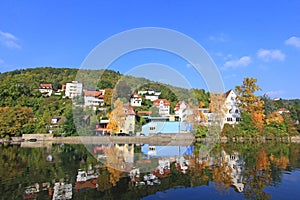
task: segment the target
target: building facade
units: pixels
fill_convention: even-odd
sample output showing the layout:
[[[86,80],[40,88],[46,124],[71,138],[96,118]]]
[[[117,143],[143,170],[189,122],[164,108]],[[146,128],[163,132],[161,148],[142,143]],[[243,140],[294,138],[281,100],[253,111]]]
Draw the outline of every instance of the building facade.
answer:
[[[162,116],[169,116],[170,114],[170,101],[169,101],[165,99],[158,99],[153,101],[153,106],[158,108],[159,110],[159,115]]]
[[[66,83],[65,90],[65,96],[69,98],[73,98],[77,96],[81,96],[82,95],[83,87],[82,83],[80,83],[77,81],[73,81],[70,83]]]
[[[240,122],[241,120],[240,109],[239,111],[237,97],[236,93],[232,90],[229,90],[224,94],[226,99],[225,102],[225,114],[224,123],[230,124],[234,124]]]
[[[130,105],[134,107],[141,107],[142,105],[142,97],[138,94],[133,94],[130,99]]]
[[[97,107],[103,106],[104,104],[104,96],[105,90],[97,90],[93,91],[85,90],[84,93],[84,106],[87,107],[93,107],[94,111]]]

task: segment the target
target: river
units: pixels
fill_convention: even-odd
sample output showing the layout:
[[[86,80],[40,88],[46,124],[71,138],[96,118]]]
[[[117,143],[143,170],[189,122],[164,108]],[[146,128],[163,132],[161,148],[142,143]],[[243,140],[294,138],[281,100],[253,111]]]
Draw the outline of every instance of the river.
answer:
[[[248,143],[234,143],[214,144],[211,148],[205,143],[197,143],[190,146],[154,146],[146,144],[92,144],[88,145],[78,144],[52,144],[33,148],[22,145],[0,144],[0,199],[144,199],[148,200],[153,199],[298,199],[300,184],[300,145],[292,143],[281,143],[269,142],[260,144],[246,142]]]

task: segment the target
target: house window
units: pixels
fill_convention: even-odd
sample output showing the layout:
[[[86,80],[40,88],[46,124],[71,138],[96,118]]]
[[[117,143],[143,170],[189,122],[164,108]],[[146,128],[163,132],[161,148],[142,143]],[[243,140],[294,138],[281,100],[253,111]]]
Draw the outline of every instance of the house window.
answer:
[[[235,113],[239,113],[238,108],[237,110],[236,108]]]
[[[227,120],[228,121],[232,122],[232,118],[230,117],[228,117]]]
[[[240,117],[237,117],[236,120],[236,122],[238,122],[242,121]]]
[[[149,151],[156,151],[156,147],[152,146],[149,146]]]
[[[153,131],[157,128],[154,126],[150,126],[149,129],[151,131]]]

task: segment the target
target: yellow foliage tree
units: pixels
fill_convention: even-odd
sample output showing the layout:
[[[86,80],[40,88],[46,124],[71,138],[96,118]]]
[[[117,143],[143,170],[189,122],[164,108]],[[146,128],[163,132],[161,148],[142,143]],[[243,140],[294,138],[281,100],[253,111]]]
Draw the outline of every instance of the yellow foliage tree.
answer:
[[[107,128],[114,132],[118,132],[124,127],[126,115],[125,110],[123,106],[123,102],[119,99],[117,99],[114,103],[114,108],[112,112],[108,114],[107,115],[108,119],[109,117],[109,122],[107,126]]]
[[[125,166],[124,157],[124,155],[115,147],[106,150],[106,155],[107,157],[106,162],[107,170],[109,171],[110,175],[110,182],[114,187],[120,179],[120,176],[121,172]]]
[[[240,107],[241,111],[250,113],[252,118],[252,121],[257,129],[262,132],[265,117],[263,109],[264,105],[264,101],[254,94],[257,90],[258,91],[262,89],[255,83],[257,83],[257,79],[253,78],[249,78],[248,77],[244,78],[243,83],[241,86],[236,86],[237,98],[240,103]]]
[[[266,122],[268,125],[272,123],[273,122],[277,124],[278,125],[280,125],[284,120],[284,119],[280,113],[276,111],[273,112],[267,116],[266,121]]]
[[[219,124],[219,125],[223,126],[223,122],[226,110],[226,107],[224,106],[225,102],[226,99],[224,95],[220,93],[211,93],[210,96],[210,102],[209,106],[210,112],[211,112],[213,113],[212,117],[212,121]]]

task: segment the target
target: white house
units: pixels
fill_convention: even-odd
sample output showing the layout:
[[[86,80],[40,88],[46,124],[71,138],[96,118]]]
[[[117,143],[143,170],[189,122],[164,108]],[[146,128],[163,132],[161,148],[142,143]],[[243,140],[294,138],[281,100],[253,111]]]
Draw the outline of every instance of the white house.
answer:
[[[84,106],[87,107],[93,107],[94,111],[97,107],[105,105],[104,104],[104,99],[103,101],[105,90],[92,90],[94,91],[85,90],[84,93]]]
[[[135,116],[136,114],[132,106],[128,104],[124,104],[123,106],[125,111],[126,116],[125,121],[125,125],[123,131],[124,132],[129,134],[133,134],[135,131]]]
[[[225,118],[224,123],[230,124],[234,124],[240,122],[241,120],[240,109],[239,111],[237,97],[236,93],[232,90],[228,90],[224,95],[226,99],[225,102]]]
[[[158,99],[153,101],[153,106],[158,108],[159,110],[159,115],[162,116],[169,116],[170,114],[170,101],[169,101],[165,99]]]
[[[183,121],[187,120],[189,115],[193,114],[193,111],[189,108],[188,104],[183,101],[179,101],[176,105],[174,109],[175,116],[179,118],[179,121]]]
[[[130,99],[130,102],[131,106],[136,107],[141,107],[142,101],[142,97],[138,94],[133,94]]]
[[[66,97],[72,98],[77,96],[81,96],[82,94],[82,90],[83,88],[82,83],[77,82],[79,81],[73,81],[70,83],[66,83],[65,94]]]
[[[52,84],[40,84],[39,86],[39,90],[43,95],[44,96],[51,96],[53,92],[53,88]]]
[[[161,93],[162,92],[157,92],[153,90],[151,90],[147,89],[149,90],[138,91],[138,94],[143,95],[144,95],[145,99],[149,99],[149,100],[153,101],[157,100],[159,96]]]

